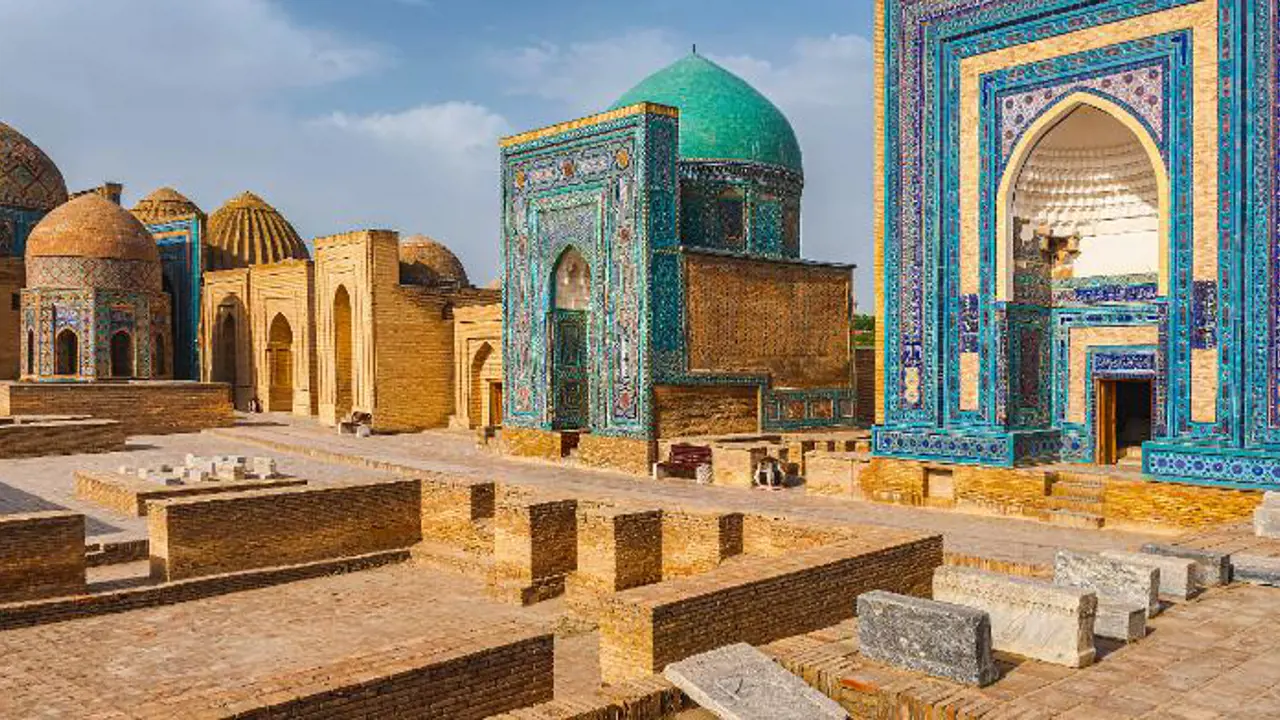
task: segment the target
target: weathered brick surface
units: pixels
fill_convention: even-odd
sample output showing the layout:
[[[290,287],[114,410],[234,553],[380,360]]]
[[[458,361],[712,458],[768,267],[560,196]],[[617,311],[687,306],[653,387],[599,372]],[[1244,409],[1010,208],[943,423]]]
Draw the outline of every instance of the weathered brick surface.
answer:
[[[1104,496],[1107,521],[1141,524],[1162,524],[1191,529],[1204,528],[1223,523],[1248,519],[1262,499],[1261,491],[1232,490],[1185,484],[1127,481],[1109,479],[1105,485]]]
[[[495,506],[495,484],[490,481],[459,477],[420,477],[423,540],[439,542],[464,550],[476,552],[493,552],[493,531],[487,531],[479,522],[494,518]]]
[[[743,554],[743,515],[739,513],[699,513],[667,510],[662,515],[662,572],[664,580],[703,573],[717,567],[727,558]]]
[[[744,557],[702,574],[616,593],[602,604],[600,657],[603,680],[612,682],[661,671],[668,663],[734,642],[759,644],[825,627],[852,616],[856,596],[873,588],[927,597],[933,570],[942,563],[942,537],[866,529],[867,537],[769,558]]]
[[[0,515],[0,603],[79,593],[85,588],[85,519],[83,515],[65,512],[39,512],[23,514]]]
[[[312,489],[263,490],[230,495],[153,502],[147,511],[153,578],[172,580],[351,556],[409,547],[421,540],[421,492],[417,480],[398,481]]]
[[[714,475],[714,484],[729,487],[752,488],[754,472],[757,466],[769,453],[763,444],[733,443],[735,444],[716,444],[712,446],[712,463]]]
[[[541,459],[558,460],[561,456],[561,441],[558,433],[542,430],[518,427],[507,425],[502,430],[502,440],[505,452],[513,456],[543,458]]]
[[[206,481],[195,484],[168,486],[117,473],[77,471],[75,475],[75,494],[77,498],[127,515],[140,517],[147,515],[147,505],[149,501],[217,494],[301,486],[306,485],[307,480],[296,478],[287,478],[235,481]]]
[[[759,388],[751,385],[712,385],[690,386],[656,385],[653,394],[655,431],[658,438],[672,438],[720,434],[759,432]]]
[[[0,458],[14,458],[93,453],[116,452],[124,449],[126,440],[124,428],[118,421],[105,419],[65,417],[44,417],[34,418],[26,417],[0,419]],[[17,420],[6,424],[5,420]]]
[[[577,457],[582,464],[590,466],[608,468],[639,475],[649,475],[653,463],[657,458],[657,446],[655,442],[641,439],[607,436],[587,433],[578,438]]]
[[[588,595],[615,592],[658,582],[663,579],[663,513],[659,510],[632,510],[594,504],[579,503],[577,520],[577,569],[572,578],[571,600],[580,591]]]
[[[577,568],[577,503],[573,500],[545,500],[500,493],[494,516],[494,551],[489,585],[494,595],[505,600],[518,600],[525,604],[561,594],[565,576]]]
[[[798,550],[806,550],[856,538],[866,528],[849,526],[821,525],[810,522],[801,522],[782,517],[757,514],[748,514],[743,516],[743,552],[748,555],[764,557],[779,557]]]
[[[120,421],[126,435],[183,433],[233,425],[234,420],[228,387],[224,384],[169,381],[140,381],[122,383],[0,383],[0,416],[41,414],[69,415],[84,414]]]
[[[869,457],[864,453],[831,452],[815,451],[804,454],[804,466],[802,470],[805,480],[805,492],[816,495],[831,495],[861,498],[863,494],[860,476],[863,470],[869,463]]]

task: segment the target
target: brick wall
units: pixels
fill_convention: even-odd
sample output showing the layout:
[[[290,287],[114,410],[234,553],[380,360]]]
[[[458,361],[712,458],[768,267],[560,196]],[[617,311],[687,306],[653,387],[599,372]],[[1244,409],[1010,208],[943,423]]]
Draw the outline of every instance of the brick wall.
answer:
[[[654,413],[655,431],[658,439],[719,434],[750,433],[759,432],[759,387],[754,385],[692,386],[656,385],[654,389]]]
[[[0,603],[82,593],[85,587],[85,519],[83,515],[64,512],[40,512],[0,516]]]
[[[1103,496],[1106,521],[1110,524],[1162,524],[1191,529],[1196,529],[1223,523],[1249,520],[1262,498],[1262,492],[1256,491],[1234,490],[1193,485],[1159,482],[1142,482],[1107,479]]]
[[[150,501],[235,492],[289,487],[306,485],[306,480],[295,478],[286,478],[234,481],[206,481],[195,484],[168,486],[117,473],[102,473],[81,470],[75,473],[75,494],[77,498],[126,515],[141,517],[147,515],[147,506]]]
[[[612,469],[639,475],[648,475],[657,456],[656,443],[649,440],[632,438],[608,436],[585,433],[578,437],[577,458],[583,465]]]
[[[181,705],[200,718],[235,707],[235,717],[245,720],[302,716],[314,720],[363,720],[371,718],[474,720],[551,700],[554,693],[554,636],[513,623],[496,626],[486,626],[448,636],[416,640],[394,648],[348,660],[332,667],[314,668],[248,683],[234,691],[191,695],[180,698]]]
[[[15,458],[73,454],[124,451],[126,438],[122,424],[114,420],[95,419],[61,420],[52,418],[32,422],[22,418],[23,423],[0,425],[0,458]]]
[[[251,267],[248,280],[248,312],[252,326],[252,362],[255,368],[256,395],[266,409],[304,415],[314,414],[317,408],[313,262],[304,260],[287,260],[281,262]],[[271,328],[280,316],[289,327],[292,338],[288,348],[289,374],[283,376],[278,368],[273,368],[269,349],[272,344]],[[287,385],[280,381],[289,380]]]
[[[516,427],[509,424],[503,427],[501,435],[504,452],[514,456],[539,458],[553,460],[559,460],[561,456],[561,442],[559,433],[537,429]]]
[[[127,436],[196,432],[208,428],[230,426],[234,421],[228,388],[226,384],[171,381],[141,381],[122,383],[0,383],[0,416],[32,414],[57,415],[89,414],[98,418],[114,419],[121,423]]]
[[[800,550],[806,550],[851,539],[857,535],[859,528],[821,525],[795,521],[783,517],[753,514],[743,516],[743,552],[748,555],[764,557],[779,557]]]
[[[457,548],[474,552],[492,552],[493,544],[492,531],[486,533],[478,521],[494,518],[495,509],[495,486],[493,482],[466,478],[430,478],[424,477],[420,479],[421,491],[422,532],[424,540],[444,543]]]
[[[876,350],[872,347],[859,347],[854,349],[854,357],[856,384],[856,416],[860,424],[869,426],[875,423],[876,381]]]
[[[769,372],[776,387],[849,387],[852,377],[850,346],[852,277],[849,269],[685,253],[689,360],[691,370],[730,372]]]
[[[676,511],[665,511],[662,519],[663,541],[663,579],[670,579],[706,572],[717,567],[725,560],[743,553],[743,515],[739,513],[700,513]]]
[[[500,494],[494,514],[494,550],[489,587],[499,598],[507,600],[517,599],[524,604],[562,593],[565,576],[577,568],[577,503],[573,500],[548,500],[522,497],[516,494]]]
[[[421,540],[421,493],[417,479],[313,489],[267,490],[202,498],[158,501],[149,506],[148,521],[153,578],[171,580],[365,554],[408,547]]]
[[[620,592],[604,600],[600,620],[600,658],[603,681],[611,683],[659,671],[672,662],[734,642],[759,644],[828,627],[852,616],[856,596],[873,588],[923,596],[929,595],[933,570],[942,563],[942,537],[881,532],[877,542],[857,540],[789,553],[781,557],[739,559],[703,574]]]
[[[579,504],[577,519],[577,569],[574,575],[574,585],[588,591],[613,592],[658,582],[663,579],[663,514],[661,510],[631,510],[593,504]]]
[[[852,496],[859,499],[863,497],[862,486],[860,479],[862,471],[869,465],[869,457],[864,453],[851,453],[816,451],[805,454],[803,471],[806,493],[820,495]]]

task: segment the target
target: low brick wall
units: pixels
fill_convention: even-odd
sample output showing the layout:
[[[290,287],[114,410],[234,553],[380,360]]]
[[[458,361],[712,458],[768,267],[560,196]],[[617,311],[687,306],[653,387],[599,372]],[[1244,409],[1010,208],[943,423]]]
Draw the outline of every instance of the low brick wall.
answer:
[[[867,528],[864,538],[768,558],[739,558],[706,573],[620,592],[602,601],[600,623],[600,658],[603,681],[614,682],[661,671],[668,664],[736,641],[757,645],[827,627],[853,616],[855,597],[865,591],[877,589],[928,597],[934,569],[942,564],[942,537]]]
[[[739,513],[700,513],[677,511],[665,511],[662,518],[663,536],[662,543],[663,579],[669,579],[694,575],[717,568],[726,559],[743,553],[743,515]]]
[[[23,514],[0,515],[0,603],[76,594],[84,591],[86,562],[85,547],[85,519],[83,515],[66,512],[39,512]]]
[[[855,538],[859,533],[869,531],[863,526],[822,525],[796,521],[783,517],[754,514],[748,514],[743,517],[743,552],[748,555],[763,557],[779,557],[795,551],[815,548]]]
[[[860,475],[870,462],[866,453],[811,451],[805,452],[801,470],[805,480],[805,490],[808,494],[852,497],[860,500],[863,496]]]
[[[634,510],[594,504],[579,503],[577,518],[577,569],[567,577],[566,599],[576,610],[590,616],[594,615],[599,596],[663,581],[663,543],[662,510]]]
[[[324,488],[251,491],[238,494],[152,502],[148,515],[152,577],[166,581],[260,568],[289,565],[404,548],[421,541],[421,492],[417,479]]]
[[[1106,521],[1122,524],[1164,524],[1189,529],[1199,529],[1225,523],[1250,520],[1264,493],[1257,491],[1235,490],[1176,483],[1127,481],[1107,479],[1103,496]]]
[[[151,501],[255,490],[305,486],[307,480],[292,478],[234,481],[207,481],[194,484],[166,486],[117,473],[101,473],[78,470],[75,474],[76,494],[77,498],[126,515],[141,517],[147,515],[147,503]]]
[[[20,418],[0,418],[14,422],[0,422],[0,458],[17,458],[88,453],[101,453],[124,450],[126,437],[124,428],[118,421],[92,418]]]
[[[234,421],[229,388],[226,384],[176,381],[140,381],[134,382],[54,383],[0,382],[0,415],[49,414],[71,415],[82,414],[119,421],[126,435],[185,433],[232,425]]]
[[[493,544],[492,532],[486,532],[476,521],[493,518],[495,511],[495,484],[490,481],[459,477],[423,477],[419,479],[421,486],[421,518],[423,539],[472,552],[491,552]]]
[[[512,456],[541,458],[551,460],[559,460],[561,456],[561,440],[559,433],[537,429],[516,427],[508,424],[503,427],[501,433],[501,440],[504,452]]]
[[[584,465],[616,470],[638,475],[650,475],[653,462],[657,460],[657,443],[650,440],[596,435],[587,433],[580,436],[578,441],[577,458]]]
[[[331,667],[311,668],[248,683],[232,692],[202,693],[179,697],[182,718],[220,718],[232,716],[244,720],[305,717],[311,720],[364,720],[370,718],[395,718],[399,720],[476,720],[551,700],[554,694],[554,635],[521,624],[510,623],[475,628],[442,637],[427,637],[383,651],[348,659]]]
[[[490,591],[500,599],[527,604],[563,594],[565,576],[577,568],[577,504],[575,500],[548,500],[526,497],[518,493],[500,493],[494,516],[493,562],[489,580]]]

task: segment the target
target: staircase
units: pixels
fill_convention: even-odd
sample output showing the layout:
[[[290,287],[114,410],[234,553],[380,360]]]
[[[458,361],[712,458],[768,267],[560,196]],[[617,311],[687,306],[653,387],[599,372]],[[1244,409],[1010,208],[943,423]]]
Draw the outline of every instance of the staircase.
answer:
[[[1055,479],[1051,482],[1050,493],[1046,500],[1046,521],[1052,524],[1068,527],[1097,529],[1102,527],[1104,523],[1103,495],[1105,486],[1101,477],[1087,473],[1064,471],[1059,471]]]

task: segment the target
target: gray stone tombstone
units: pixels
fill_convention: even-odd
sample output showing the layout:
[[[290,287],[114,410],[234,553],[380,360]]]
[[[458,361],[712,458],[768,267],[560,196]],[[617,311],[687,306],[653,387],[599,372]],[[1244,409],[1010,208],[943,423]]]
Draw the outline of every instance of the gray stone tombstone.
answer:
[[[1159,595],[1181,601],[1187,600],[1199,592],[1198,578],[1200,574],[1196,562],[1185,558],[1110,550],[1105,550],[1100,554],[1106,558],[1130,564],[1144,565],[1159,569]]]
[[[1280,587],[1280,558],[1237,554],[1232,557],[1232,575],[1234,581],[1277,587]]]
[[[1159,611],[1160,570],[1149,565],[1129,563],[1095,554],[1061,549],[1055,555],[1054,584],[1096,591],[1100,603],[1120,604],[1129,607],[1137,606],[1146,607],[1149,617],[1154,617]]]
[[[1231,554],[1173,545],[1153,543],[1147,543],[1142,546],[1140,551],[1145,554],[1183,558],[1195,561],[1199,572],[1199,584],[1204,587],[1222,586],[1231,582]]]
[[[1280,537],[1280,493],[1274,492],[1266,492],[1262,503],[1254,512],[1254,524],[1255,534],[1260,537],[1276,539]]]
[[[739,643],[690,657],[666,666],[663,675],[699,705],[723,720],[845,720],[849,717],[841,706],[780,666],[763,653],[747,644]]]
[[[971,685],[984,686],[998,680],[999,674],[993,659],[990,620],[986,612],[968,607],[882,591],[871,591],[858,596],[856,603],[860,652],[863,656],[893,665]]]

